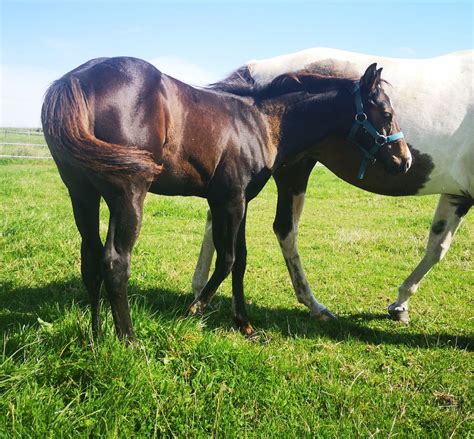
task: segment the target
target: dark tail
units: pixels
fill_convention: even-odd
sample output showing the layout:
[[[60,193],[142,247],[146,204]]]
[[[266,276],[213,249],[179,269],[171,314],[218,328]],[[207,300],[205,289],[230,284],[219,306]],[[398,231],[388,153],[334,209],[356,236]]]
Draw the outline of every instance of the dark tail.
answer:
[[[71,163],[79,167],[97,172],[107,179],[120,179],[135,176],[151,179],[161,171],[162,167],[154,162],[152,153],[130,146],[109,143],[96,138],[91,128],[89,104],[77,78],[69,75],[54,82],[46,92],[41,115],[43,129],[51,152],[54,157]]]

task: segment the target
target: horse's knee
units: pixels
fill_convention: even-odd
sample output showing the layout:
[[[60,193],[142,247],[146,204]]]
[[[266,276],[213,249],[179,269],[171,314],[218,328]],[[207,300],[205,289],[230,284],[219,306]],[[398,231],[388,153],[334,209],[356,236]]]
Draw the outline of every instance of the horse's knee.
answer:
[[[130,276],[130,255],[121,255],[114,248],[105,250],[102,260],[102,272],[105,280],[109,285],[119,287],[125,282],[127,282]]]
[[[275,220],[273,224],[273,231],[277,238],[279,242],[282,242],[288,235],[292,230],[293,228],[291,224],[284,222]]]
[[[273,230],[279,241],[281,241],[285,239],[287,235],[291,232],[294,226],[293,216],[290,209],[279,209],[277,206],[277,212],[273,224]]]
[[[234,267],[235,263],[235,257],[231,256],[233,257],[228,257],[225,259],[224,266],[224,270],[223,270],[226,276],[231,272]]]
[[[221,261],[217,261],[216,264],[216,269],[217,269],[223,274],[221,275],[227,277],[225,276],[229,275],[234,267],[235,263],[235,256],[231,255],[226,255]]]
[[[233,272],[243,272],[246,270],[247,258],[247,251],[248,250],[245,249],[241,250],[238,257],[236,257],[233,263],[232,268]]]

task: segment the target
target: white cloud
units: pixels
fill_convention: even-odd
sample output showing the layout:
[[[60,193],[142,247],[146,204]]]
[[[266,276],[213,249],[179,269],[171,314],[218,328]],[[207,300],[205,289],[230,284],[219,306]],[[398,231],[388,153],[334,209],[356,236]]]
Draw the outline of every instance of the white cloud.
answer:
[[[10,66],[0,65],[0,126],[5,127],[37,127],[41,126],[40,115],[44,93],[51,82],[61,76],[56,72],[41,68],[26,66]]]
[[[150,60],[149,62],[159,69],[160,71],[184,82],[195,85],[205,85],[221,79],[221,76],[213,72],[207,70],[182,58],[171,56],[161,56]]]

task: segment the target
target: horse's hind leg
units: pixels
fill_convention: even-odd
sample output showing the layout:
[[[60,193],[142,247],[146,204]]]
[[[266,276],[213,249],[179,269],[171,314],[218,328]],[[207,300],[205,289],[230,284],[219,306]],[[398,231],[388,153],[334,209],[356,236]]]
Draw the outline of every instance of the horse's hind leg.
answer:
[[[311,316],[318,320],[328,320],[336,318],[323,304],[317,301],[306,278],[299,255],[297,245],[298,223],[302,212],[306,188],[310,174],[316,162],[311,158],[280,169],[274,175],[278,190],[278,196],[277,209],[273,227],[281,248],[292,282],[298,301],[304,304],[309,308]]]
[[[100,238],[99,229],[99,217],[100,195],[96,188],[91,182],[86,175],[76,169],[62,163],[58,167],[61,176],[69,192],[72,204],[75,221],[81,237],[81,272],[83,281],[89,294],[91,306],[93,336],[96,337],[100,334],[100,291],[102,282],[101,267],[101,259],[103,252],[103,246]]]
[[[143,204],[149,185],[140,181],[121,188],[114,188],[105,190],[103,195],[109,207],[110,213],[109,225],[103,259],[103,273],[105,285],[109,296],[115,328],[119,338],[135,338],[129,308],[127,290],[130,273],[131,252],[138,236],[142,220]]]
[[[100,290],[102,282],[101,268],[100,264],[103,251],[103,247],[99,233],[99,214],[100,196],[92,185],[85,183],[82,192],[69,190],[71,197],[75,221],[82,238],[81,249],[81,272],[83,281],[89,293],[91,305],[92,323],[92,328],[93,336],[96,337],[100,335],[101,328],[100,321]]]
[[[417,290],[422,280],[432,267],[444,257],[450,246],[453,238],[461,222],[463,217],[467,212],[472,204],[472,200],[466,199],[465,203],[461,200],[460,205],[451,195],[441,194],[434,216],[424,257],[415,269],[402,284],[399,288],[397,301],[392,304],[388,307],[388,311],[391,317],[397,320],[407,323],[409,322],[408,305],[409,299]]]

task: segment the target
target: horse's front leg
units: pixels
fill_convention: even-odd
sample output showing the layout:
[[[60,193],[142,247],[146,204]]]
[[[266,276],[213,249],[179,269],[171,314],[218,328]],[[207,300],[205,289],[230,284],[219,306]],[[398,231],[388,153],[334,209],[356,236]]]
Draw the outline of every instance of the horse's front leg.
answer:
[[[239,228],[236,241],[236,254],[235,261],[232,272],[233,313],[235,323],[242,333],[249,338],[254,338],[256,334],[251,325],[246,310],[244,292],[244,284],[243,284],[246,267],[247,252],[246,243],[246,210]]]
[[[444,257],[450,246],[453,238],[464,216],[472,205],[472,199],[459,197],[455,198],[449,195],[441,194],[434,216],[424,257],[415,269],[399,287],[397,301],[388,306],[388,311],[391,317],[405,323],[409,323],[408,303],[410,298],[417,290],[422,280],[432,267]]]
[[[195,298],[199,297],[198,296],[205,286],[208,280],[213,256],[215,251],[214,241],[212,235],[212,216],[210,208],[207,214],[205,229],[197,264],[194,273],[192,281],[192,290]]]
[[[240,226],[245,215],[246,205],[244,198],[240,198],[221,204],[209,203],[212,215],[212,236],[215,246],[217,254],[214,271],[209,280],[193,302],[190,308],[189,312],[193,315],[203,311],[210,301],[220,285],[233,269],[236,258],[236,246],[237,238]]]
[[[310,173],[316,162],[312,160],[305,160],[292,165],[288,165],[276,172],[274,176],[278,190],[278,198],[277,209],[273,227],[281,248],[292,282],[298,301],[304,304],[309,308],[311,316],[318,320],[325,320],[336,319],[335,315],[330,312],[325,305],[317,301],[306,278],[299,255],[297,245],[298,224],[303,209],[305,194]]]

